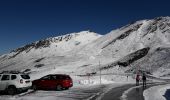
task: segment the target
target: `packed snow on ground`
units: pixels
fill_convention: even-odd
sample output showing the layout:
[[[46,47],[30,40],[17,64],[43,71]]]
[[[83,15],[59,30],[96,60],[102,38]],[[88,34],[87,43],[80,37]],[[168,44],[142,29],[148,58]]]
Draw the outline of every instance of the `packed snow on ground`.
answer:
[[[145,100],[166,100],[166,97],[165,99],[164,95],[167,89],[170,89],[170,84],[166,84],[168,85],[164,85],[154,86],[144,91],[143,93]]]

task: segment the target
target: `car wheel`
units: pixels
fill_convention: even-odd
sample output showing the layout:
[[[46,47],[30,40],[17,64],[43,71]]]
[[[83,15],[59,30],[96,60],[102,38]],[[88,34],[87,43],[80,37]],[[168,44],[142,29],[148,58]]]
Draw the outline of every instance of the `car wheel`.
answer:
[[[29,90],[27,89],[25,90],[23,91],[26,92]]]
[[[59,91],[63,90],[62,89],[62,86],[61,85],[57,85],[57,88],[55,88]]]
[[[70,88],[65,88],[63,89],[68,90]]]
[[[7,93],[10,95],[15,95],[17,91],[17,90],[15,86],[9,86],[7,89]]]
[[[32,86],[32,87],[35,92],[37,90],[37,86],[35,85]]]

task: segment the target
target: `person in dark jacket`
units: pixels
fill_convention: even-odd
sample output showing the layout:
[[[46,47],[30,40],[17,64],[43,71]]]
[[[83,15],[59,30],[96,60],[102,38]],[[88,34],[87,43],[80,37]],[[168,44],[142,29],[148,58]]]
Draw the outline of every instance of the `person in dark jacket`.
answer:
[[[146,87],[146,76],[143,72],[142,81],[143,79],[143,87]]]
[[[139,84],[140,79],[140,75],[138,73],[136,76],[136,86],[140,85]]]

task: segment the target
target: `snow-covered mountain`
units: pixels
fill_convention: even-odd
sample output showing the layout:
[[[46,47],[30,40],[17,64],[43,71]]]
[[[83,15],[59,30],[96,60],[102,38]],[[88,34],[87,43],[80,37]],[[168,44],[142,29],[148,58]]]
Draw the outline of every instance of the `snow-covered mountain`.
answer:
[[[91,73],[95,74],[99,72],[99,69],[103,69],[103,73],[130,73],[134,73],[138,70],[146,71],[148,73],[158,77],[164,77],[170,75],[169,58],[170,60],[170,17],[159,17],[154,19],[148,20],[141,20],[127,25],[118,29],[114,30],[107,34],[103,36],[93,32],[88,31],[84,31],[77,33],[73,33],[62,36],[54,37],[32,43],[12,51],[11,53],[0,56],[0,70],[14,70],[28,71],[33,75],[37,75],[35,78],[51,73],[64,73],[77,75]]]
[[[80,60],[84,60],[80,58],[84,58],[86,57],[81,57],[81,55],[77,57],[76,55],[76,51],[79,50],[80,50],[86,45],[90,43],[100,37],[102,36],[93,32],[87,31],[81,31],[83,32],[75,33],[67,34],[67,35],[50,38],[43,40],[38,41],[19,48],[15,50],[14,49],[11,53],[3,55],[0,57],[1,65],[1,70],[22,70],[29,69],[34,70],[45,69],[50,70],[50,68],[59,67],[64,66],[70,63],[78,62]]]

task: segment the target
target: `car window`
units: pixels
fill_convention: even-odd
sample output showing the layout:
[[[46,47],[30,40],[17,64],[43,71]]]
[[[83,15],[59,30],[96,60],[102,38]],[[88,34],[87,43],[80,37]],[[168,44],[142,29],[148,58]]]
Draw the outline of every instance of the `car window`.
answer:
[[[70,77],[65,75],[61,75],[57,76],[57,79],[70,79]]]
[[[63,76],[59,76],[59,79],[64,79],[64,77]]]
[[[46,80],[49,80],[50,78],[50,76],[45,76],[40,79]]]
[[[68,76],[64,76],[61,78],[66,79],[70,79],[70,77]]]
[[[61,75],[55,75],[55,79],[63,79]]]
[[[57,76],[53,75],[51,77],[52,80],[56,80],[57,78]]]
[[[9,78],[9,75],[3,75],[1,81],[9,80],[10,76]]]
[[[11,80],[13,80],[17,78],[16,75],[11,75]]]
[[[24,79],[30,79],[30,76],[28,75],[22,75],[20,76]]]

